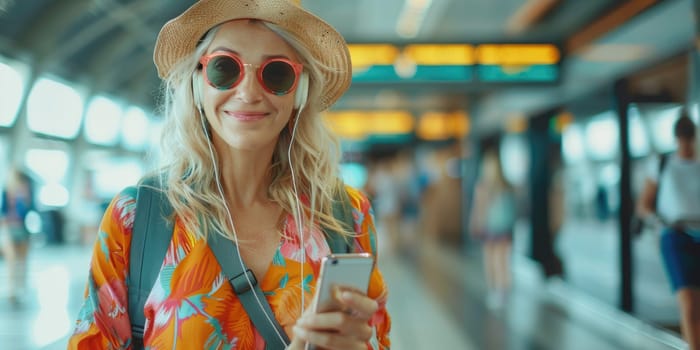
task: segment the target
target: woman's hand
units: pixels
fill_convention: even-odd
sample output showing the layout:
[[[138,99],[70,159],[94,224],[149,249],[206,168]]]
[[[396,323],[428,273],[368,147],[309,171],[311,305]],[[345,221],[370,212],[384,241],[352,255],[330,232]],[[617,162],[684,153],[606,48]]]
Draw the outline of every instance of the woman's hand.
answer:
[[[365,350],[373,332],[368,322],[378,309],[378,303],[374,300],[361,293],[350,291],[343,291],[339,296],[338,301],[342,306],[341,310],[314,314],[309,308],[297,322],[294,328],[294,336],[288,350],[303,350],[306,343],[315,345],[317,349],[360,349]]]

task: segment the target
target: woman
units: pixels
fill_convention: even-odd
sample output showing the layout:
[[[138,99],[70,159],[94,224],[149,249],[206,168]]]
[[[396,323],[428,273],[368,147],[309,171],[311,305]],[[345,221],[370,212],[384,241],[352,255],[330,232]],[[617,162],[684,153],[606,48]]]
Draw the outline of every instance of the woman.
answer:
[[[9,299],[11,304],[16,305],[20,302],[19,297],[26,286],[27,258],[29,247],[30,234],[25,225],[25,220],[30,211],[34,209],[33,195],[31,179],[28,175],[12,167],[8,174],[6,186],[3,192],[0,210],[0,232],[4,234],[2,245],[4,255],[7,261],[9,281]]]
[[[506,300],[510,287],[510,260],[513,232],[516,219],[516,205],[514,191],[505,179],[498,155],[493,149],[485,152],[482,165],[481,175],[475,189],[474,203],[470,220],[471,234],[483,242],[483,263],[488,290],[487,305],[493,308],[500,308]]]
[[[348,50],[343,37],[325,22],[286,0],[229,1],[201,0],[161,29],[153,56],[160,76],[165,80],[165,121],[162,138],[164,165],[160,172],[163,186],[175,212],[173,238],[155,286],[146,303],[144,345],[153,349],[265,349],[265,341],[250,321],[230,285],[221,279],[221,270],[206,240],[209,235],[219,235],[235,242],[245,264],[257,277],[276,319],[292,340],[287,349],[303,349],[306,342],[325,349],[389,348],[390,319],[385,307],[387,291],[380,272],[374,267],[368,292],[340,293],[343,310],[317,314],[308,311],[318,276],[320,259],[330,251],[320,226],[335,228],[352,239],[354,251],[376,253],[373,212],[366,197],[338,180],[339,145],[323,126],[319,113],[334,103],[350,85],[351,69]],[[132,341],[128,322],[125,278],[134,214],[134,197],[123,192],[115,197],[105,213],[93,256],[86,298],[69,349],[128,348]],[[353,206],[354,230],[347,233],[331,212],[332,197],[346,190]]]

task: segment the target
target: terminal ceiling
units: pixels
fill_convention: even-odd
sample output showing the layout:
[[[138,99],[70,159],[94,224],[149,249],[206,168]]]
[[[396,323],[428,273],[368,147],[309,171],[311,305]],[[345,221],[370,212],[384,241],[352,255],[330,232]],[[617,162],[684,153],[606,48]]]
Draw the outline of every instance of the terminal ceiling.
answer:
[[[687,50],[694,37],[693,0],[656,1],[648,0],[620,1],[610,0],[320,0],[302,0],[302,5],[334,25],[350,43],[391,43],[399,46],[414,43],[555,43],[562,51],[561,80],[554,84],[526,84],[422,83],[380,84],[355,83],[335,109],[374,109],[399,108],[413,111],[465,109],[473,116],[474,125],[486,129],[497,126],[510,116],[535,113],[600,90],[615,79]],[[149,108],[153,107],[159,83],[152,60],[154,42],[161,25],[194,3],[186,0],[0,0],[0,55],[29,63],[39,74],[48,72],[76,82],[95,92],[106,92]],[[397,34],[397,23],[407,3],[429,4],[416,37],[407,38]]]

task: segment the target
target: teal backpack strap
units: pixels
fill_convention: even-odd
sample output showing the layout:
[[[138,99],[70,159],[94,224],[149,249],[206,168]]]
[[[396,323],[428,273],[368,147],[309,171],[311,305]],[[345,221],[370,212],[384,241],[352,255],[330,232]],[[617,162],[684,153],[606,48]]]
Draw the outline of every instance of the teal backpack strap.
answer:
[[[332,207],[333,216],[343,224],[348,231],[354,232],[354,226],[355,224],[352,210],[353,208],[348,194],[344,187],[343,187],[333,202]],[[326,239],[332,253],[353,253],[353,248],[349,239],[335,230],[323,226],[323,230],[326,235]]]
[[[173,210],[163,191],[159,190],[160,186],[155,178],[148,178],[139,184],[135,189],[131,186],[130,190],[136,190],[136,212],[132,232],[129,266],[129,273],[127,277],[128,307],[132,330],[132,350],[143,349],[143,339],[145,322],[144,307],[147,298],[150,293],[157,278],[171,240],[174,226],[169,218]]]
[[[233,242],[215,234],[209,234],[208,243],[218,262],[224,275],[229,282],[251,321],[257,330],[266,342],[265,350],[280,350],[285,348],[290,341],[282,326],[278,322],[253,272],[244,265]]]

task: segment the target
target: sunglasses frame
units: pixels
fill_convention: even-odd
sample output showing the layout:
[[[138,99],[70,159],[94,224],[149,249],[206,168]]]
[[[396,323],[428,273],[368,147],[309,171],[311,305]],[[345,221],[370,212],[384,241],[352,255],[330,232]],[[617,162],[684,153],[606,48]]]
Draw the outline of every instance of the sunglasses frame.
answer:
[[[244,63],[242,59],[237,55],[231,52],[222,51],[218,51],[201,57],[199,61],[206,82],[212,87],[219,90],[229,90],[238,86],[245,76],[247,66],[255,68],[257,80],[261,87],[268,93],[278,96],[286,95],[295,91],[299,82],[303,69],[303,64],[295,62],[285,58],[278,57],[268,59],[258,65],[248,63]],[[215,58],[224,56],[232,59],[238,64],[241,69],[241,73],[236,81],[229,86],[219,86],[211,82],[208,77],[207,68],[209,62]],[[275,62],[282,62],[291,66],[295,75],[293,85],[287,91],[281,92],[277,92],[270,89],[265,82],[263,78],[263,71],[268,65]]]

